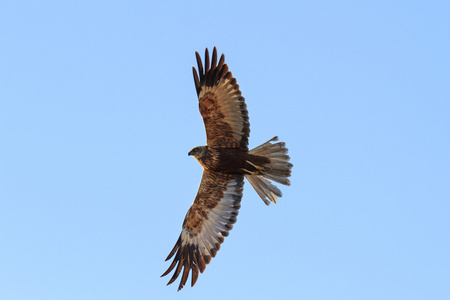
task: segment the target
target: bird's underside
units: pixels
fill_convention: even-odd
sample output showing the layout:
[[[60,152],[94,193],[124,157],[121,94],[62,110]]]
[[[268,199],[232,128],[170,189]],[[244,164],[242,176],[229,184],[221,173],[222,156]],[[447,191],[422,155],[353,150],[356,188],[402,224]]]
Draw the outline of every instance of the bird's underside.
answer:
[[[218,63],[216,47],[214,49],[210,64],[208,48],[205,52],[205,67],[203,67],[200,55],[196,52],[199,73],[193,68],[196,91],[199,99],[199,109],[204,122],[208,145],[194,148],[189,152],[203,167],[203,175],[197,195],[184,220],[180,236],[166,260],[174,258],[164,276],[175,270],[168,284],[172,283],[182,274],[178,290],[183,288],[191,272],[191,287],[196,283],[199,272],[202,273],[215,255],[235,222],[239,211],[245,176],[266,205],[277,202],[277,198],[282,196],[281,192],[271,181],[290,186],[289,178],[292,166],[289,162],[288,151],[284,143],[278,142],[276,137],[248,152],[249,124],[248,111],[236,80],[229,71],[223,54]]]
[[[192,154],[202,166],[206,170],[231,174],[256,174],[262,170],[266,170],[266,168],[262,166],[270,164],[270,160],[263,156],[253,155],[239,148],[233,148],[211,147],[204,146],[202,147],[196,147]],[[202,148],[202,153],[199,155],[194,151],[198,148]]]

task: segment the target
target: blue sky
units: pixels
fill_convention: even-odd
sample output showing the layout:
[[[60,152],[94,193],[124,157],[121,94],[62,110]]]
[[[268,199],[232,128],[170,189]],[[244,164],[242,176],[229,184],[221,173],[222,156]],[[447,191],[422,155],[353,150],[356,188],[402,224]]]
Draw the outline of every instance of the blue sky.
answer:
[[[450,5],[445,1],[233,1],[223,2],[77,1],[1,1],[0,10],[0,299],[203,299],[331,299],[450,299],[450,17]],[[254,147],[277,135],[287,143],[294,166],[290,187],[281,187],[284,194],[277,205],[266,207],[247,182],[238,221],[216,257],[200,276],[195,287],[176,292],[176,285],[165,287],[169,278],[159,278],[170,264],[164,261],[179,236],[182,221],[196,194],[202,171],[200,164],[186,154],[192,147],[205,144],[205,133],[198,109],[191,68],[195,63],[195,52],[214,47],[226,55],[226,62],[237,79],[249,110],[251,127],[250,146]]]

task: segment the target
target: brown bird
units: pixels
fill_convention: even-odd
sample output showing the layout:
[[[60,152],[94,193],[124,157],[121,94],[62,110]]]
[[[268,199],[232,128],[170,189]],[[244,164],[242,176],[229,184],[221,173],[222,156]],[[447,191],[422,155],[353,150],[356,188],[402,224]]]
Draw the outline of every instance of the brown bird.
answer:
[[[279,139],[275,137],[267,142],[249,151],[248,140],[250,134],[248,111],[236,80],[229,71],[223,53],[217,64],[217,51],[215,46],[210,64],[208,48],[205,52],[205,69],[203,66],[200,55],[196,52],[198,71],[193,67],[194,82],[199,101],[199,109],[205,125],[207,145],[193,148],[188,154],[193,156],[203,167],[203,174],[198,192],[192,205],[187,213],[182,226],[182,231],[174,247],[166,259],[166,261],[175,256],[169,268],[161,277],[167,275],[175,268],[174,273],[168,284],[174,283],[182,271],[178,292],[185,284],[191,271],[191,287],[196,283],[199,273],[204,271],[206,266],[216,254],[235,222],[240,208],[245,176],[266,205],[277,202],[277,198],[282,196],[281,192],[271,181],[290,186],[289,179],[292,165],[289,161],[288,151],[283,142],[273,143]]]

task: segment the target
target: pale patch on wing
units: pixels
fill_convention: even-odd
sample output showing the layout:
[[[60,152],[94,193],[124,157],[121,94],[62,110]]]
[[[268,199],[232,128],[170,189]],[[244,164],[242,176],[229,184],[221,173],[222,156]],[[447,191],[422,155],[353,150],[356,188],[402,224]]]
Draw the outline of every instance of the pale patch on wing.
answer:
[[[202,179],[197,196],[187,214],[183,224],[183,228],[179,238],[173,249],[166,260],[175,256],[169,268],[162,276],[165,276],[175,268],[175,271],[168,285],[175,281],[183,269],[182,275],[178,290],[182,289],[186,282],[191,269],[191,285],[193,287],[198,277],[199,270],[202,274],[206,266],[216,254],[224,240],[236,221],[242,197],[243,185],[243,175],[234,175],[217,173],[205,170]]]

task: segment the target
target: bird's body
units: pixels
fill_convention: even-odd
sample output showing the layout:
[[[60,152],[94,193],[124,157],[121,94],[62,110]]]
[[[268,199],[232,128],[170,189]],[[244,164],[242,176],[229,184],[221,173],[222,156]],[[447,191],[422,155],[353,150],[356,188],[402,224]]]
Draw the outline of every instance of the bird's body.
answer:
[[[262,166],[270,163],[270,160],[263,156],[253,155],[238,148],[226,148],[202,146],[192,149],[199,149],[199,155],[192,154],[203,167],[206,170],[230,174],[250,174],[260,171],[254,166]]]
[[[178,290],[184,286],[191,271],[191,286],[196,283],[199,272],[203,273],[207,265],[216,254],[235,222],[240,208],[245,176],[266,205],[277,202],[277,197],[281,197],[281,192],[271,181],[290,186],[289,178],[292,166],[289,162],[288,150],[283,142],[273,143],[279,139],[275,137],[267,142],[249,151],[248,142],[250,127],[247,108],[236,81],[229,70],[223,54],[217,63],[217,51],[214,47],[210,65],[208,48],[205,52],[205,69],[199,55],[196,51],[199,74],[193,67],[195,86],[199,101],[199,109],[205,125],[207,145],[193,148],[189,153],[201,164],[204,170],[199,189],[194,201],[187,213],[182,226],[182,231],[178,240],[166,260],[175,257],[163,277],[175,269],[174,273],[168,284],[174,282],[182,272],[182,275]]]

